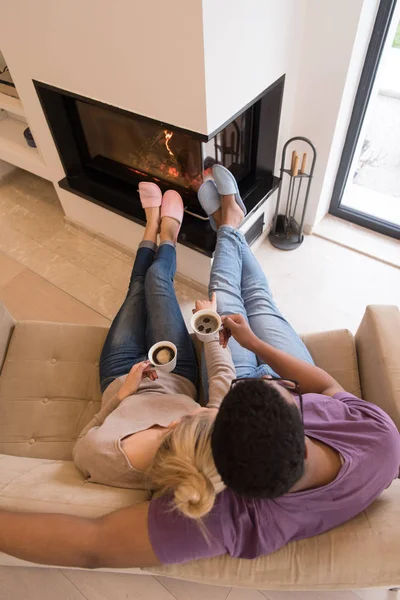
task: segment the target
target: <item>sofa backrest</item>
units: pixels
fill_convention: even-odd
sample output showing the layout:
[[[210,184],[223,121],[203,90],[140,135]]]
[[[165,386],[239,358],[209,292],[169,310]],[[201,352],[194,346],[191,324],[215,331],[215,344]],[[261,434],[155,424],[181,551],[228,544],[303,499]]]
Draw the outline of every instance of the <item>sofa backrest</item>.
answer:
[[[107,328],[90,326],[40,322],[19,322],[15,326],[0,379],[0,453],[37,458],[70,460],[74,443],[80,432],[99,410],[101,397],[98,368],[100,354],[107,332]],[[360,394],[354,340],[350,333],[344,330],[303,336],[316,363],[332,374],[351,393]],[[201,354],[201,345],[196,345],[197,352]]]
[[[400,432],[400,312],[398,306],[376,305],[368,306],[356,335],[356,341],[360,375],[364,399],[379,405],[393,419]]]
[[[72,448],[79,433],[99,409],[101,396],[98,373],[98,362],[108,328],[91,326],[28,321],[17,323],[11,339],[0,379],[0,453],[38,458],[71,459]]]

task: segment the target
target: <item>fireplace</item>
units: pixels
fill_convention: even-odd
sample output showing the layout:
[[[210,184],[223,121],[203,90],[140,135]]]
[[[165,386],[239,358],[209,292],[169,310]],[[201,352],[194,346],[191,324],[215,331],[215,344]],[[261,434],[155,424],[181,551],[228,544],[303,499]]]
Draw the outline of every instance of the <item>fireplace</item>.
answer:
[[[144,214],[137,192],[138,182],[146,180],[155,182],[164,190],[174,188],[182,195],[185,206],[185,215],[178,241],[211,257],[215,246],[215,235],[197,199],[197,191],[204,179],[210,174],[213,164],[220,163],[232,171],[236,178],[249,215],[268,199],[277,186],[278,180],[273,176],[284,82],[282,77],[218,129],[209,135],[186,130],[139,115],[35,81],[35,86],[64,168],[66,177],[59,182],[60,187],[101,205],[139,223],[144,224]]]

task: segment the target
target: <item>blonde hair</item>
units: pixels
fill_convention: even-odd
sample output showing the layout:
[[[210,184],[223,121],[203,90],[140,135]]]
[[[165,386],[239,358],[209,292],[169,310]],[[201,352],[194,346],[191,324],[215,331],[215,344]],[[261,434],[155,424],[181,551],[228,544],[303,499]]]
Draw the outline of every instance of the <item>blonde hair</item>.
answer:
[[[195,519],[200,519],[209,513],[214,504],[216,495],[222,491],[225,487],[215,467],[211,449],[211,435],[214,422],[208,413],[204,411],[193,415],[187,415],[172,429],[167,433],[156,454],[152,464],[148,472],[157,496],[172,493],[175,507],[186,516]]]

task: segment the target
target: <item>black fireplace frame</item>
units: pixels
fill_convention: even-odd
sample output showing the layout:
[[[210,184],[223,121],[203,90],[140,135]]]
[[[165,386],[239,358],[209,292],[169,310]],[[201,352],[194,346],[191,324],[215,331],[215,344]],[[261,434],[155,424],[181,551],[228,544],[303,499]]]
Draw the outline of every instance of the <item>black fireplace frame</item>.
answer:
[[[145,221],[145,216],[139,200],[137,184],[142,178],[134,174],[127,176],[125,167],[118,172],[118,164],[113,165],[117,177],[90,166],[87,153],[85,138],[76,107],[75,100],[79,100],[146,121],[190,135],[200,142],[206,142],[210,140],[245,111],[253,107],[253,128],[250,172],[238,186],[248,212],[246,220],[267,200],[278,187],[279,181],[273,174],[275,161],[285,79],[284,75],[275,82],[209,135],[202,134],[159,121],[61,89],[39,81],[33,81],[37,93],[65,172],[65,177],[58,182],[61,188],[78,195],[105,208],[143,225]],[[200,218],[189,211],[185,215],[178,241],[183,244],[208,256],[212,256],[215,246],[216,237],[209,224],[208,219]],[[175,188],[183,197],[185,205],[193,203],[193,192]],[[162,191],[173,186],[160,183]]]

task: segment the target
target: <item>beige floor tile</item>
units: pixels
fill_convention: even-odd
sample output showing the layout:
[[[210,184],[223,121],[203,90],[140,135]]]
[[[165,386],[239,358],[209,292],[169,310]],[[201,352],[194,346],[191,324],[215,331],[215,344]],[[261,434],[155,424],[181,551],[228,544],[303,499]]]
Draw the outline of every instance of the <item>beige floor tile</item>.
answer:
[[[57,569],[24,568],[14,567],[0,567],[0,600],[85,600],[85,596]]]
[[[231,589],[226,587],[215,586],[189,582],[165,577],[157,576],[156,579],[160,583],[169,591],[170,591],[177,600],[226,600],[227,597]]]
[[[104,270],[107,269],[110,264],[115,258],[110,254],[99,248],[92,242],[91,245],[91,249],[88,248],[88,253],[83,257],[77,260],[73,260],[73,262],[90,273],[94,275],[101,275]]]
[[[33,204],[51,206],[56,206],[62,211],[58,197],[53,184],[50,182],[25,171],[20,170],[16,170],[1,182],[0,189],[0,195],[7,195],[15,202],[30,209],[32,208]]]
[[[25,259],[25,264],[51,281],[61,273],[56,266],[65,265],[61,268],[61,272],[72,271],[76,274],[76,269],[79,268],[82,275],[85,271],[104,283],[110,283],[117,278],[112,272],[118,270],[110,268],[110,263],[117,260],[110,254],[99,248],[94,244],[92,239],[87,236],[83,238],[80,234],[66,230],[59,232],[51,239],[44,243],[44,246],[33,253]],[[120,289],[127,290],[126,276],[123,285],[121,280]],[[120,264],[126,269],[126,264],[119,261]],[[53,272],[57,270],[57,275]]]
[[[0,250],[16,260],[20,261],[40,246],[38,243],[32,239],[17,231],[8,225],[2,222],[2,218],[0,218]]]
[[[17,204],[12,211],[11,211],[2,218],[3,223],[10,226],[15,230],[36,241],[42,244],[44,241],[53,236],[56,231],[62,229],[64,225],[62,214],[57,211],[51,210],[52,207],[48,207],[45,213],[41,214],[37,214]]]
[[[58,231],[54,236],[45,241],[44,245],[46,248],[54,253],[59,255],[68,260],[77,262],[83,259],[88,255],[93,254],[93,239],[87,235],[72,229],[72,228],[65,226],[62,230]]]
[[[21,261],[23,265],[44,278],[50,281],[53,274],[59,267],[67,262],[64,258],[56,254],[44,246],[40,246],[30,253]]]
[[[106,317],[112,319],[120,307],[125,297],[125,293],[108,284],[102,279],[93,275],[80,266],[81,261],[74,263],[54,253],[46,247],[40,247],[26,257],[23,261],[24,265],[71,296],[75,298]]]
[[[88,306],[99,312],[108,318],[112,318],[116,313],[124,297],[123,293],[69,261],[57,255],[51,253],[45,248],[41,248],[31,255],[26,261],[27,266],[32,265],[32,269],[37,271],[50,282],[68,294],[79,300]]]
[[[0,287],[5,285],[9,282],[20,273],[25,269],[24,265],[19,262],[12,259],[2,252],[0,252]]]
[[[91,572],[64,570],[63,573],[84,595],[89,600],[174,600],[174,598],[162,585],[151,576],[143,575],[138,575]]]
[[[63,217],[64,213],[59,202],[53,185],[30,174],[17,171],[0,183],[0,214],[3,225],[7,225],[31,239],[41,242],[51,236],[64,225]]]
[[[97,269],[93,273],[98,277],[112,286],[121,291],[127,291],[132,270],[132,265],[129,264],[121,260],[117,257],[112,257],[110,261],[101,266],[99,263]]]
[[[101,314],[112,320],[115,316],[122,304],[126,296],[126,294],[106,284],[101,289],[98,295],[90,300],[90,306]]]
[[[109,320],[34,273],[29,270],[24,270],[4,286],[0,288],[0,298],[16,319],[27,320],[42,320],[109,326]]]
[[[15,203],[10,200],[7,195],[2,195],[1,183],[0,186],[0,220],[6,215],[10,213],[15,207]]]

